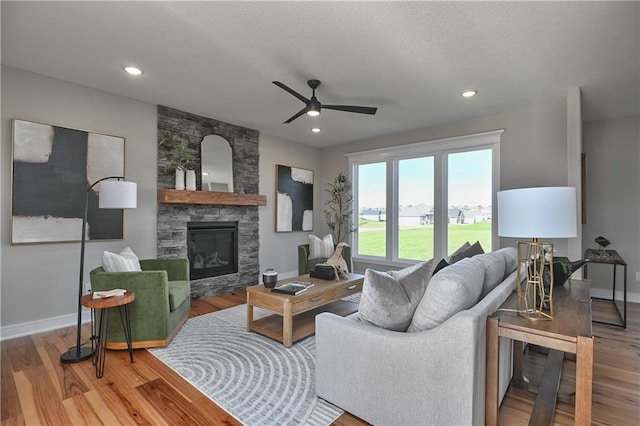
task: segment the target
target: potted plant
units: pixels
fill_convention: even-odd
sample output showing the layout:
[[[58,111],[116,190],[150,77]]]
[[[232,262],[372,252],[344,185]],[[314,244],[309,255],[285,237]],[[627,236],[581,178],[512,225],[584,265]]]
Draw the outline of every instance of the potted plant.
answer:
[[[175,189],[181,190],[185,189],[185,171],[187,176],[187,182],[186,189],[191,190],[195,190],[195,173],[194,169],[196,161],[196,156],[188,150],[186,141],[178,138],[175,134],[165,131],[160,139],[159,146],[166,146],[170,151],[168,156],[164,158],[168,163],[167,169],[175,170],[176,177],[175,184]]]
[[[351,184],[347,176],[340,172],[327,186],[326,192],[329,193],[330,198],[325,204],[327,207],[324,212],[328,227],[332,232],[335,243],[346,242],[348,235],[355,231],[354,223],[352,219],[353,209],[353,201]]]

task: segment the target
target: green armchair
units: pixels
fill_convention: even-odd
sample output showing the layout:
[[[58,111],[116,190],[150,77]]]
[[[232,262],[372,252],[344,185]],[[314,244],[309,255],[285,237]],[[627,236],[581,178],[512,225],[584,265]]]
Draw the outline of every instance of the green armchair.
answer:
[[[141,272],[105,272],[101,266],[90,271],[92,291],[102,291],[119,288],[135,291],[136,296],[130,307],[132,342],[133,348],[141,348],[166,346],[186,320],[190,311],[190,295],[189,264],[187,259],[150,259],[140,260]],[[111,315],[108,328],[107,349],[127,349],[122,323],[119,315]]]
[[[325,262],[327,258],[308,259],[309,253],[309,244],[303,244],[298,246],[298,271],[299,275],[303,275],[307,274],[314,269],[316,264]],[[342,256],[346,261],[349,272],[353,272],[352,269],[353,268],[350,250],[350,246],[345,246],[342,252]]]

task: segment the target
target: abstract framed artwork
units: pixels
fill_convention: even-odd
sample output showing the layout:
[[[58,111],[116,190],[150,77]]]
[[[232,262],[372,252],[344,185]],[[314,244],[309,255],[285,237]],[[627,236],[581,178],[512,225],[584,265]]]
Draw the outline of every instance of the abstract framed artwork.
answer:
[[[15,119],[13,125],[11,244],[26,244],[80,241],[81,237],[85,195],[89,185],[106,176],[124,176],[124,152],[125,138]],[[115,240],[123,238],[123,211],[119,209],[98,209],[99,184],[88,193],[87,240]]]
[[[284,165],[276,164],[276,232],[311,231],[313,227],[313,171]]]

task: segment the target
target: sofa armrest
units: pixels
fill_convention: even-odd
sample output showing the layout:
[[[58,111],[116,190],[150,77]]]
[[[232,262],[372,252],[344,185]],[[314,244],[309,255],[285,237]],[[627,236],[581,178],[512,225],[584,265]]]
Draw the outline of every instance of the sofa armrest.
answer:
[[[91,286],[93,291],[103,291],[117,288],[121,288],[132,291],[136,293],[136,299],[133,304],[148,307],[154,307],[149,309],[164,311],[168,316],[169,310],[169,297],[167,273],[166,271],[116,272],[105,272],[101,267],[93,270],[90,273]]]
[[[168,281],[182,281],[189,280],[189,261],[185,258],[164,258],[162,259],[148,259],[140,260],[141,269],[144,271],[167,271]]]
[[[309,273],[308,263],[309,247],[307,243],[302,245],[298,245],[298,275],[304,275]]]
[[[316,389],[319,396],[374,424],[472,424],[474,413],[474,394],[476,375],[476,356],[478,341],[479,318],[466,312],[460,312],[437,328],[417,333],[405,333],[390,331],[364,323],[351,317],[345,318],[324,312],[316,317]],[[364,394],[355,390],[366,389]]]

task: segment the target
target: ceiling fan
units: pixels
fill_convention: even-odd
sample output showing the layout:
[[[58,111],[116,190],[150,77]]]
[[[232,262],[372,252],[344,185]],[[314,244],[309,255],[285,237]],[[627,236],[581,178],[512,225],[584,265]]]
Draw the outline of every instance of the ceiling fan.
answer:
[[[307,83],[312,90],[312,97],[309,99],[303,96],[294,90],[282,83],[274,80],[272,83],[286,91],[305,103],[305,107],[297,113],[281,124],[286,124],[290,123],[305,113],[306,113],[310,116],[319,116],[321,109],[326,109],[342,111],[356,113],[374,115],[378,111],[376,107],[357,106],[345,105],[322,105],[317,99],[315,95],[315,91],[322,82],[318,80],[312,79],[307,81]]]

